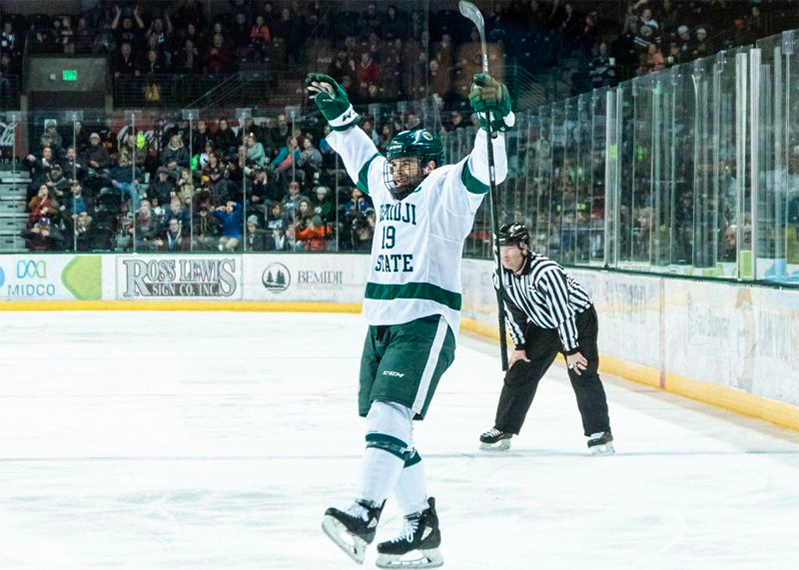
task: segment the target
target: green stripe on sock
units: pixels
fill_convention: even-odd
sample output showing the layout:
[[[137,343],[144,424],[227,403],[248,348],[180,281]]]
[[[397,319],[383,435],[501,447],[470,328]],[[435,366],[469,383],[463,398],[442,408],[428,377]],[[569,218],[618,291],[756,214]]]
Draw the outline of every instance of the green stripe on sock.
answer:
[[[412,456],[405,461],[404,468],[406,468],[410,467],[419,463],[422,459],[419,453],[418,452],[414,452]]]
[[[380,284],[368,282],[366,287],[365,298],[376,300],[392,300],[400,298],[407,299],[419,299],[430,300],[444,305],[454,310],[459,311],[462,305],[462,299],[461,294],[450,291],[429,283],[419,283],[415,282],[403,284]]]
[[[406,460],[407,444],[399,439],[385,434],[377,433],[371,433],[366,435],[366,447],[371,448],[380,449],[393,455],[404,461]]]

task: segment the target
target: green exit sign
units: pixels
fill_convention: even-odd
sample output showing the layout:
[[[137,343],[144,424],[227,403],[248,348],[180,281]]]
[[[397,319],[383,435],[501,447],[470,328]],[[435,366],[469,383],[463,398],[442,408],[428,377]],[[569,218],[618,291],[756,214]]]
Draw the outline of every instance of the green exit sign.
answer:
[[[63,73],[63,80],[66,81],[77,81],[77,71],[75,70],[64,70]]]

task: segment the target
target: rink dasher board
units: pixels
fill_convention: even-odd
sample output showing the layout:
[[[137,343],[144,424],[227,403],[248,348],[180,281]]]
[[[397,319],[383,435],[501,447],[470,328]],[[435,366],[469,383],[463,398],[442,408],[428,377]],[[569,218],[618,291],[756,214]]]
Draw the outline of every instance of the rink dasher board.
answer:
[[[773,288],[705,280],[693,280],[595,270],[566,268],[591,294],[599,316],[600,371],[608,373],[799,431],[799,384],[796,380],[799,367],[799,290]],[[464,300],[463,315],[467,327],[496,338],[496,310],[492,302],[493,290],[491,279],[493,263],[466,259],[463,265]]]
[[[799,384],[795,380],[799,359],[799,291],[674,278],[569,268],[569,272],[592,294],[599,316],[601,371],[794,429],[799,430]],[[0,310],[194,310],[359,312],[370,259],[363,254],[291,254],[14,255],[0,256]],[[491,276],[493,263],[483,260],[464,260],[462,265],[464,329],[497,339],[497,312]]]
[[[55,255],[20,255],[0,256],[0,302],[99,301],[152,302],[166,301],[257,302],[291,303],[358,304],[362,301],[369,260],[367,256],[339,254],[209,254]]]

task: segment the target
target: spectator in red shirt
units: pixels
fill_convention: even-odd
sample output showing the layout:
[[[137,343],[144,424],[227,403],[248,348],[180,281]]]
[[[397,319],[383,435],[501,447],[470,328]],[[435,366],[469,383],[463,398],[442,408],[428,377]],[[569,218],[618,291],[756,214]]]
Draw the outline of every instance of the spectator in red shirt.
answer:
[[[57,201],[50,195],[49,188],[46,184],[41,184],[38,191],[37,195],[30,199],[28,205],[28,209],[30,213],[28,224],[28,228],[32,228],[42,217],[50,218],[58,215],[59,211],[59,207]]]
[[[370,84],[379,84],[380,66],[374,60],[369,51],[365,51],[361,54],[360,61],[356,66],[355,74],[361,96],[366,97],[368,93],[368,88]]]
[[[220,34],[215,34],[212,41],[212,45],[208,50],[206,54],[206,64],[207,70],[211,73],[219,73],[229,71],[234,58],[233,54],[224,44],[224,37]]]

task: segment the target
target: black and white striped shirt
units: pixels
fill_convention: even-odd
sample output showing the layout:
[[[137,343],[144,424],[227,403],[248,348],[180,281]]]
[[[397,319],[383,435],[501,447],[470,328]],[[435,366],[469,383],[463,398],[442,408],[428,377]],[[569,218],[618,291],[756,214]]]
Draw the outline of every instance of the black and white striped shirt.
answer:
[[[528,322],[545,329],[557,329],[564,352],[569,355],[578,351],[578,333],[575,316],[591,307],[592,301],[589,294],[555,262],[544,256],[531,252],[527,255],[522,269],[519,275],[503,269],[503,295],[506,323],[517,349],[524,349],[527,340],[524,333]]]

